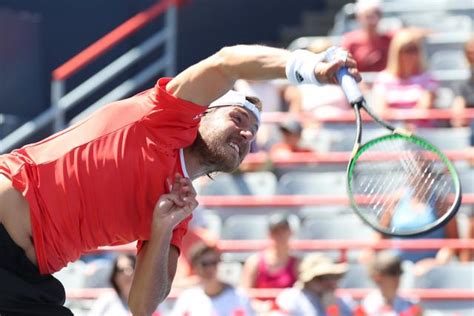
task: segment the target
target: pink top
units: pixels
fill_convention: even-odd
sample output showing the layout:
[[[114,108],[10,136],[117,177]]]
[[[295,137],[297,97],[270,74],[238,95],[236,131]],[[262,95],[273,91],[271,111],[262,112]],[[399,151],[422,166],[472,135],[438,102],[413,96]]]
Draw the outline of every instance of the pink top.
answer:
[[[257,288],[285,288],[293,286],[297,279],[295,266],[297,263],[297,257],[290,256],[288,260],[286,265],[282,268],[274,272],[269,272],[267,263],[266,263],[264,254],[263,252],[259,254],[259,258],[257,270],[257,276],[254,287]]]
[[[427,72],[417,75],[412,76],[407,79],[402,79],[395,76],[387,71],[382,71],[375,80],[373,87],[374,95],[383,95],[389,106],[391,108],[405,109],[414,108],[425,91],[435,92],[438,87],[438,83],[431,74]]]

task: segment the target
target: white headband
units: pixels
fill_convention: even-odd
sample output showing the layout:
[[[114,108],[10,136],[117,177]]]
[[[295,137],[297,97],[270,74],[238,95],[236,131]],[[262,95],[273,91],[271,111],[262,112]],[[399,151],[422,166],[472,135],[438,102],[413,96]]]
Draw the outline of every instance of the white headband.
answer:
[[[208,108],[211,108],[227,106],[239,106],[244,108],[250,111],[255,117],[257,121],[257,125],[260,126],[261,121],[260,112],[256,106],[252,103],[247,100],[245,95],[239,92],[231,90],[225,94],[221,97],[211,103]]]

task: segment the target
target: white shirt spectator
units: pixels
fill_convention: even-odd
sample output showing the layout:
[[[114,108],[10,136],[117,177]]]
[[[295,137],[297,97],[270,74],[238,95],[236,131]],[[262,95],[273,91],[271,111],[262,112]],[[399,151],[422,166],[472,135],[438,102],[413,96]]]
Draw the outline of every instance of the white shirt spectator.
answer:
[[[91,316],[127,316],[131,315],[127,305],[120,298],[115,292],[111,293],[102,294],[93,305],[88,315]]]
[[[326,316],[327,314],[322,304],[314,297],[304,290],[296,288],[291,288],[282,291],[278,296],[276,302],[278,306],[282,311],[287,313],[292,316]],[[353,303],[349,299],[336,297],[336,299],[338,310],[340,316],[352,316],[352,307]]]
[[[331,85],[317,86],[307,84],[309,85],[302,85],[298,86],[301,96],[301,107],[304,112],[311,112],[318,116],[327,116],[338,115],[352,109],[347,100],[341,87],[337,85]]]
[[[220,294],[214,297],[210,297],[206,295],[203,289],[199,287],[191,288],[182,292],[178,298],[171,314],[173,316],[235,316],[253,316],[254,313],[251,307],[249,298],[240,290],[230,286],[227,286]]]
[[[361,304],[367,316],[395,316],[399,315],[404,312],[407,312],[416,306],[416,302],[397,296],[394,300],[393,306],[391,307],[386,305],[384,298],[379,290],[375,290],[371,292],[363,299]]]

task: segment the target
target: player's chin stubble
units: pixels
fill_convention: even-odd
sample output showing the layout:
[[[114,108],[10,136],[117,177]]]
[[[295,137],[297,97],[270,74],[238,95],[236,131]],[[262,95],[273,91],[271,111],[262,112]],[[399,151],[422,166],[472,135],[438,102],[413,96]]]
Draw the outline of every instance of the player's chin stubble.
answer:
[[[193,150],[199,154],[202,164],[209,167],[211,172],[232,172],[238,167],[240,162],[232,155],[230,146],[223,140],[217,132],[212,131],[204,135],[199,132],[193,146]]]

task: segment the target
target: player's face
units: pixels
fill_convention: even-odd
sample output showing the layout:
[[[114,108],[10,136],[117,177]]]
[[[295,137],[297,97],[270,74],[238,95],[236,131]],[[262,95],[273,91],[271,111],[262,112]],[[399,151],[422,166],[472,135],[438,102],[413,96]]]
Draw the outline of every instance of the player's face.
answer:
[[[205,146],[204,147],[207,152],[203,155],[207,163],[214,166],[214,171],[231,172],[237,168],[249,152],[251,143],[254,139],[258,128],[256,119],[252,113],[241,107],[235,106],[228,106],[214,109],[202,119],[199,130],[201,138]]]

